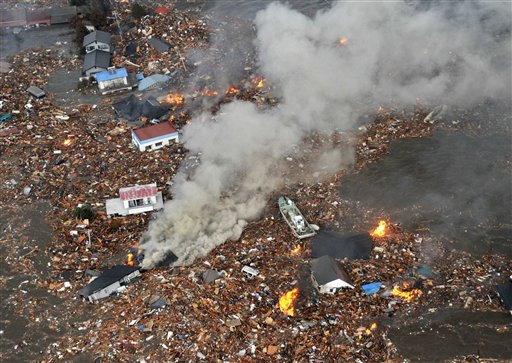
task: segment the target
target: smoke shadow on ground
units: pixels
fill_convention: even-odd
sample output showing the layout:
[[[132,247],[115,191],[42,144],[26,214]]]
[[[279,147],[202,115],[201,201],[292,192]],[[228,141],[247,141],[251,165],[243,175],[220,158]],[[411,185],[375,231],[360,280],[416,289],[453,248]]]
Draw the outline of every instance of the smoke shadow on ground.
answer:
[[[366,205],[378,209],[382,209],[396,221],[402,223],[405,228],[415,231],[427,228],[446,243],[449,248],[461,249],[477,255],[494,252],[512,256],[510,245],[512,238],[512,193],[511,188],[512,172],[510,165],[512,151],[509,134],[497,134],[476,138],[461,133],[449,134],[445,132],[438,132],[431,136],[419,139],[401,139],[391,144],[389,154],[377,162],[366,166],[362,171],[346,178],[341,188],[341,194],[345,197],[361,201]]]

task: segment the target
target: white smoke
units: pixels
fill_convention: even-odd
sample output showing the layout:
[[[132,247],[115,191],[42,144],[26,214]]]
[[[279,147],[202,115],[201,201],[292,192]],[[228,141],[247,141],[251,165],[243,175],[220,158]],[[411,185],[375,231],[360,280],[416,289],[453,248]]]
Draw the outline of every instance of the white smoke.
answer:
[[[251,103],[237,101],[224,106],[214,122],[207,113],[197,117],[184,130],[184,143],[192,154],[201,154],[201,162],[191,175],[180,173],[176,178],[172,191],[174,199],[168,202],[158,219],[151,223],[142,247],[145,251],[144,268],[153,267],[171,250],[179,259],[178,264],[187,264],[229,239],[238,239],[248,222],[257,218],[266,204],[268,195],[283,182],[276,170],[284,156],[306,136],[315,131],[326,133],[353,125],[359,110],[365,107],[376,109],[378,104],[409,105],[420,99],[423,103],[465,105],[487,98],[510,98],[510,19],[510,3],[443,2],[421,10],[410,4],[395,2],[336,2],[332,8],[318,13],[312,19],[279,3],[273,3],[256,15],[257,37],[255,41],[262,73],[281,94],[282,102],[272,110],[261,111]],[[320,160],[339,162],[338,169],[348,162],[334,150]],[[349,38],[345,46],[337,42],[342,37]]]

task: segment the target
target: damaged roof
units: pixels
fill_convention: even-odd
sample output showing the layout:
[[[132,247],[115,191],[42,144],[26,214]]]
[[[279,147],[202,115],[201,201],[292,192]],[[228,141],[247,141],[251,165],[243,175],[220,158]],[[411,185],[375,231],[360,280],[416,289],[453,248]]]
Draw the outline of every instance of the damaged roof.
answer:
[[[152,183],[150,184],[142,185],[138,185],[130,187],[122,188],[119,191],[120,199],[123,201],[145,198],[155,196],[158,192],[156,183]]]
[[[159,52],[167,52],[172,46],[168,43],[157,38],[156,38],[153,37],[148,40],[148,44],[152,46],[153,48]]]
[[[87,297],[104,288],[120,280],[124,277],[141,268],[137,266],[117,265],[103,272],[102,274],[87,285],[78,291],[79,296]]]
[[[319,285],[323,285],[336,280],[339,279],[351,285],[352,285],[352,281],[346,272],[341,268],[336,260],[329,256],[325,255],[321,257],[311,260],[310,263],[313,276]]]

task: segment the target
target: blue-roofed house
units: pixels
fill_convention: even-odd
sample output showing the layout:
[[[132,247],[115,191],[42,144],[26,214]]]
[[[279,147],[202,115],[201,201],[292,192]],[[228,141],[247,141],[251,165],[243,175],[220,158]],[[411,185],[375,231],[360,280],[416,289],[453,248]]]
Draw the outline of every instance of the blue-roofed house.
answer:
[[[96,73],[95,76],[99,89],[102,94],[106,94],[122,90],[130,90],[132,87],[132,83],[130,82],[128,73],[125,68],[116,68],[112,67],[104,71]]]

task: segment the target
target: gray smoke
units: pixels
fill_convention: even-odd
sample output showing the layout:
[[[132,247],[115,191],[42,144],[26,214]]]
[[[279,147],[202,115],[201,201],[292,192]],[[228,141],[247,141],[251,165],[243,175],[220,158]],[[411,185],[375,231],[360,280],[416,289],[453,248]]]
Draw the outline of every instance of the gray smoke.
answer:
[[[327,134],[335,130],[351,128],[361,110],[378,108],[378,104],[409,105],[414,103],[467,105],[485,98],[510,98],[510,7],[508,3],[475,3],[471,2],[441,3],[421,10],[410,4],[395,2],[336,2],[334,6],[310,18],[280,3],[273,3],[256,15],[257,36],[255,43],[262,72],[282,96],[282,103],[270,110],[261,110],[252,104],[239,101],[223,106],[214,122],[207,113],[197,117],[184,130],[184,143],[191,153],[201,155],[201,163],[190,175],[182,171],[176,178],[172,190],[174,198],[166,204],[163,212],[150,226],[142,247],[145,251],[144,268],[155,266],[170,250],[177,255],[179,264],[187,264],[229,239],[238,239],[248,222],[257,218],[266,204],[268,195],[283,182],[278,169],[285,155],[313,131]],[[346,165],[347,159],[333,152],[324,154],[322,160],[339,161],[338,169]],[[337,43],[341,37],[349,38],[345,46]]]

